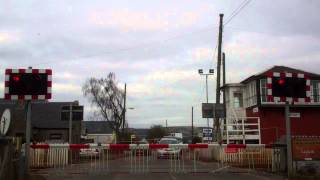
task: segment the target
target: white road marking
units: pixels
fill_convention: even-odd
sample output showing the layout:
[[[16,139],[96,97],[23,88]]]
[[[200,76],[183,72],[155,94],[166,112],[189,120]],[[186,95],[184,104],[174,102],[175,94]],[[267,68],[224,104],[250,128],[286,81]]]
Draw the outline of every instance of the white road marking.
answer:
[[[174,174],[170,173],[169,174],[172,180],[176,180],[176,177],[172,175]]]
[[[230,167],[231,166],[226,166],[216,169],[213,170],[209,173],[215,173],[221,171]]]

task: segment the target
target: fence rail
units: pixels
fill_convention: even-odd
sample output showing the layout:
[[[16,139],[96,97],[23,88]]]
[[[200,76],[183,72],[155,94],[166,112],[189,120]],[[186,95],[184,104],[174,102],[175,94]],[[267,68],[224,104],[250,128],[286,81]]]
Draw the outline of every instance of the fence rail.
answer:
[[[32,144],[30,152],[30,167],[35,169],[38,168],[52,168],[60,172],[71,173],[96,172],[97,173],[122,172],[129,172],[133,173],[144,172],[210,172],[222,164],[240,167],[257,168],[265,168],[272,169],[276,160],[273,151],[264,145],[230,145],[208,144]]]
[[[236,151],[238,152],[227,153],[223,153],[223,156],[222,161],[227,164],[240,167],[255,168],[266,168],[271,169],[272,167],[272,159],[273,149],[270,149],[258,147],[253,148],[240,149]]]

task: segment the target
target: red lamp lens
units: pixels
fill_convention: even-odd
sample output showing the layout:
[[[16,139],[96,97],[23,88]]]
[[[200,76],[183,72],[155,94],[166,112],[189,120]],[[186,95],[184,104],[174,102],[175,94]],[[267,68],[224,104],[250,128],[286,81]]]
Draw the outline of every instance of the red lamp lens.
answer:
[[[13,80],[16,82],[20,81],[20,77],[19,76],[15,76],[14,75]]]
[[[284,79],[280,79],[278,82],[279,85],[284,85],[285,84],[285,80]]]

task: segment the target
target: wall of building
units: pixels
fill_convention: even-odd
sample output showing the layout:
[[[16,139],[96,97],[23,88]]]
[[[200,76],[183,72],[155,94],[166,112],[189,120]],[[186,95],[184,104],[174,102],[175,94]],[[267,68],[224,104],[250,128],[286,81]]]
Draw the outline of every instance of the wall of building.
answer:
[[[19,136],[24,137],[26,127],[25,114],[24,105],[20,104],[18,104],[15,102],[8,102],[1,99],[0,100],[0,116],[1,116],[5,109],[10,109],[11,115],[11,120],[7,136]]]
[[[87,134],[86,139],[93,139],[94,143],[96,143],[109,144],[113,142],[113,135],[111,134]]]
[[[245,117],[245,110],[243,107],[244,100],[243,97],[244,97],[243,92],[243,88],[238,86],[239,87],[233,86],[227,86],[226,88],[225,86],[226,104],[226,113],[227,119],[233,120],[231,119],[236,119],[236,117]],[[234,103],[235,99],[234,97],[234,93],[241,93],[242,95],[242,107],[235,107]]]
[[[285,138],[284,137],[286,133],[285,128],[285,118],[284,107],[259,107],[259,112],[253,114],[253,108],[247,108],[246,111],[248,117],[256,116],[260,117],[261,129],[261,138],[262,144],[267,144],[275,142],[278,139],[284,142]],[[319,124],[320,120],[320,108],[312,107],[300,107],[298,108],[291,108],[289,112],[297,112],[301,114],[300,118],[291,118],[291,133],[294,137],[296,135],[313,136],[320,136],[320,128]]]
[[[63,106],[70,105],[71,102],[46,102],[39,101],[32,104],[31,124],[32,122],[31,137],[32,139],[42,141],[50,140],[50,134],[62,134],[61,142],[68,142],[68,133],[69,121],[61,121],[61,110]],[[0,116],[6,108],[11,109],[11,121],[7,135],[15,137],[22,137],[22,141],[25,142],[26,118],[25,108],[24,104],[17,101],[12,101],[8,100],[0,99]],[[81,121],[73,121],[73,143],[80,143],[81,125]],[[77,102],[72,102],[77,105]]]
[[[66,143],[68,142],[69,134],[68,129],[33,129],[33,138],[32,140],[36,142],[57,143]],[[77,137],[73,138],[74,139]]]
[[[37,142],[47,142],[64,143],[68,143],[69,141],[69,129],[40,129],[34,128],[32,131],[32,139]],[[75,130],[79,127],[75,127],[75,124],[73,127],[72,139],[72,143],[76,144],[79,143],[80,143],[80,134],[78,130]]]
[[[245,85],[242,89],[243,93],[244,101],[244,107],[249,107],[257,105],[257,100],[256,102],[257,96],[256,81],[254,81],[256,80],[252,81],[246,84]]]

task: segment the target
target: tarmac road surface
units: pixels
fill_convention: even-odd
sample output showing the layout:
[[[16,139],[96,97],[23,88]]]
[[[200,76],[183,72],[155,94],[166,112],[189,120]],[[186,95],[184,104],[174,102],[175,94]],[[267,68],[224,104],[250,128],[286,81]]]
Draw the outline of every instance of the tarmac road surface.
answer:
[[[253,172],[242,173],[236,172],[221,172],[217,173],[202,173],[184,174],[162,173],[148,173],[144,174],[114,173],[102,175],[94,175],[86,174],[88,175],[83,174],[79,175],[51,176],[42,176],[38,175],[33,177],[29,180],[107,180],[105,179],[112,180],[145,180],[143,179],[152,180],[210,180],[267,180],[281,180],[286,178],[275,175],[269,174],[264,174]]]
[[[133,161],[126,159],[117,159],[109,162],[107,169],[107,164],[100,164],[93,160],[89,162],[84,162],[67,167],[40,169],[32,171],[32,176],[27,180],[107,180],[141,180],[145,179],[156,180],[163,180],[167,179],[172,180],[203,180],[207,179],[214,180],[270,180],[277,180],[284,179],[283,177],[272,174],[258,172],[253,170],[236,168],[225,166],[221,167],[217,162],[204,162],[196,161],[196,165],[193,160],[185,159],[182,164],[182,160],[154,159],[148,161],[148,166],[138,159]],[[131,163],[135,164],[133,169]],[[193,170],[196,166],[196,171]]]

